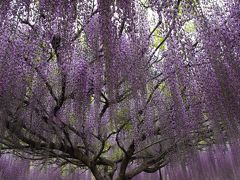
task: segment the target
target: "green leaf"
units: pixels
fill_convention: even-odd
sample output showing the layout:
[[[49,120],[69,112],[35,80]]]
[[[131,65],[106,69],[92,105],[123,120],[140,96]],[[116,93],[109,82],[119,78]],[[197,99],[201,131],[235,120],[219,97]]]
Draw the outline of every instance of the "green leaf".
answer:
[[[181,16],[183,11],[182,8],[183,10],[181,3],[178,8],[178,16]]]
[[[132,125],[130,121],[125,125],[124,129],[130,131],[132,129]]]
[[[104,151],[108,150],[111,145],[109,142],[106,142],[104,145]]]
[[[186,22],[184,25],[184,31],[187,33],[191,33],[196,32],[196,27],[194,21],[191,20],[191,21]]]
[[[164,38],[159,36],[155,36],[154,39],[153,45],[156,49],[158,46],[158,45],[164,41]],[[160,47],[159,49],[161,50],[165,50],[167,48],[165,43],[163,43]]]
[[[166,83],[164,82],[160,84],[158,88],[159,88],[162,93],[163,91],[163,94],[167,97],[171,97],[171,93]]]
[[[114,150],[112,154],[111,159],[116,160],[117,160],[123,157],[124,154],[122,150],[118,148]]]
[[[208,143],[206,141],[202,140],[197,143],[200,145],[207,145]]]
[[[162,43],[164,41],[164,37],[161,36],[161,29],[159,28],[157,28],[154,33],[153,46],[155,48],[157,48],[161,42]],[[166,43],[163,43],[160,47],[159,49],[162,50],[166,50],[167,46],[166,47]]]
[[[76,114],[70,113],[69,116],[69,120],[70,124],[74,124],[75,123],[77,119],[75,115]]]

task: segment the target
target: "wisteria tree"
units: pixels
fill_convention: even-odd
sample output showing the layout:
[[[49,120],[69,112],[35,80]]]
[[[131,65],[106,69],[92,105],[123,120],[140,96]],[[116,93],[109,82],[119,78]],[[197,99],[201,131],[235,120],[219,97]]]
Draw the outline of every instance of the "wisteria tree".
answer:
[[[6,179],[34,179],[34,172],[30,170],[35,166],[58,167],[62,176],[52,175],[51,179],[77,179],[81,177],[68,175],[81,170],[88,170],[98,180],[129,180],[144,172],[149,173],[159,172],[159,178],[180,179],[205,179],[210,176],[218,176],[221,172],[220,179],[238,179],[240,175],[239,147],[240,115],[240,2],[236,0],[209,1],[199,0],[1,0],[0,5],[0,149],[2,156],[0,163],[0,175]],[[17,162],[7,166],[6,159],[4,154],[11,154],[20,158]],[[207,150],[207,155],[203,161],[201,153]],[[164,178],[160,171],[166,167]],[[223,164],[224,158],[230,161]],[[174,164],[181,168],[173,168]],[[216,152],[221,158],[217,158]]]

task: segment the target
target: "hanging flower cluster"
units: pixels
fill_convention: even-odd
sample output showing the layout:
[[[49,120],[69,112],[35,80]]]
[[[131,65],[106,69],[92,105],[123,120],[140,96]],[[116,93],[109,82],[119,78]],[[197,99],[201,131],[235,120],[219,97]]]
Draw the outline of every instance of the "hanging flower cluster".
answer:
[[[4,167],[0,172],[1,178],[6,179],[13,176],[17,179],[37,177],[47,179],[62,177],[73,179],[81,177],[82,169],[86,169],[98,180],[116,179],[121,180],[136,179],[149,176],[144,173],[155,173],[150,176],[165,176],[169,179],[205,179],[209,176],[225,179],[238,178],[239,162],[235,159],[239,154],[236,147],[239,140],[240,96],[240,11],[240,3],[234,0],[218,2],[214,1],[166,0],[162,1],[158,0],[99,0],[95,1],[79,0],[4,0],[0,4],[0,152],[13,154],[28,161],[18,160],[14,165],[12,158],[4,155],[0,159],[0,166]],[[49,168],[44,176],[44,171],[31,170],[35,161]]]

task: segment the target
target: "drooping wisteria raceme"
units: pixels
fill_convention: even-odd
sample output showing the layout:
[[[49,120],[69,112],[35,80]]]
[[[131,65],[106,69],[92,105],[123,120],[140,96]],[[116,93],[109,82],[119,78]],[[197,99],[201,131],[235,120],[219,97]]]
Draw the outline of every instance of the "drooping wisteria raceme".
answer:
[[[239,179],[239,162],[240,99],[240,2],[236,0],[209,1],[201,0],[91,0],[5,0],[0,2],[0,138],[0,179],[89,179],[93,177],[98,180],[159,179],[226,179]]]

